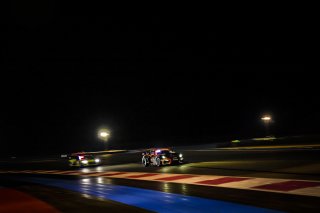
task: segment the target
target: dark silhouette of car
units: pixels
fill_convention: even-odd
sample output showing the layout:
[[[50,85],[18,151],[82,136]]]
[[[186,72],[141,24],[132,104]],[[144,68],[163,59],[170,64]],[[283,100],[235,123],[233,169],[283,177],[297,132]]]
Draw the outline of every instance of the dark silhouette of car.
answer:
[[[159,166],[165,165],[180,164],[184,162],[184,159],[182,154],[180,153],[178,153],[171,149],[167,148],[152,148],[147,150],[142,153],[142,165],[146,167],[151,165],[152,166]]]

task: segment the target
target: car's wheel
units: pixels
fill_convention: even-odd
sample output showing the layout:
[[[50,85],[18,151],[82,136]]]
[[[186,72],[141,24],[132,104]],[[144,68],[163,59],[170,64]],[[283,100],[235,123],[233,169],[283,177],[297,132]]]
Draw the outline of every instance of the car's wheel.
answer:
[[[142,159],[142,163],[144,167],[150,166],[149,165],[149,164],[146,158],[143,157]]]
[[[161,162],[160,158],[156,158],[156,166],[160,167],[161,166]]]

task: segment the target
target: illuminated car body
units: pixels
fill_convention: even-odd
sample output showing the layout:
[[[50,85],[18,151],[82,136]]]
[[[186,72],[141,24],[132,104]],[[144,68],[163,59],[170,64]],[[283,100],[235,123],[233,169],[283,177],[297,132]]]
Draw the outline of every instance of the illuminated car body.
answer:
[[[101,161],[100,159],[95,157],[94,155],[86,153],[74,153],[69,156],[69,166],[73,167],[77,167],[94,166],[98,165],[102,162]]]
[[[151,148],[153,149],[149,149],[142,153],[142,164],[146,167],[150,165],[155,166],[170,165],[175,164],[179,164],[183,163],[184,159],[182,154],[180,153],[178,153],[168,148]]]

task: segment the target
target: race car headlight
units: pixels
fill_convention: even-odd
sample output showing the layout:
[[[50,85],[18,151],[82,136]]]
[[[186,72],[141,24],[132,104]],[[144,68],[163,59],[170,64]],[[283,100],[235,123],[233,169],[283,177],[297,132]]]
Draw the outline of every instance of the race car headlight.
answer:
[[[95,162],[98,163],[100,162],[100,159],[95,159]]]
[[[84,164],[88,164],[88,160],[83,160],[82,163]]]
[[[163,156],[162,155],[162,159],[165,159],[167,157]]]
[[[184,156],[181,154],[179,154],[179,157],[182,158]]]

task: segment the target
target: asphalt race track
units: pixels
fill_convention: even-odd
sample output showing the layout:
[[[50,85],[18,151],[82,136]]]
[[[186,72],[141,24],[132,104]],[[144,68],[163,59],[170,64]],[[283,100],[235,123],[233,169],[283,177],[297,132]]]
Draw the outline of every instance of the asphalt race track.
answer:
[[[140,164],[141,154],[138,150],[129,151],[124,153],[106,154],[100,156],[103,162],[101,166],[78,169],[70,169],[67,165],[67,161],[61,158],[39,159],[20,159],[2,160],[0,164],[2,172],[0,186],[25,192],[50,204],[60,211],[67,212],[77,211],[82,212],[88,212],[91,207],[97,209],[108,209],[113,212],[118,210],[140,212],[146,211],[167,212],[194,212],[202,206],[201,212],[282,212],[319,212],[318,204],[320,200],[319,187],[320,174],[319,149],[235,149],[231,150],[204,148],[191,148],[176,150],[183,153],[187,162],[182,165],[157,167],[144,167]],[[254,190],[244,188],[244,183],[259,181],[263,186],[253,187]],[[72,202],[61,202],[61,197]],[[203,184],[197,184],[191,183],[192,179],[196,181]],[[234,187],[237,182],[242,183],[240,187]],[[125,177],[140,177],[134,179]],[[212,178],[216,178],[212,183]],[[80,175],[84,173],[89,175]]]

